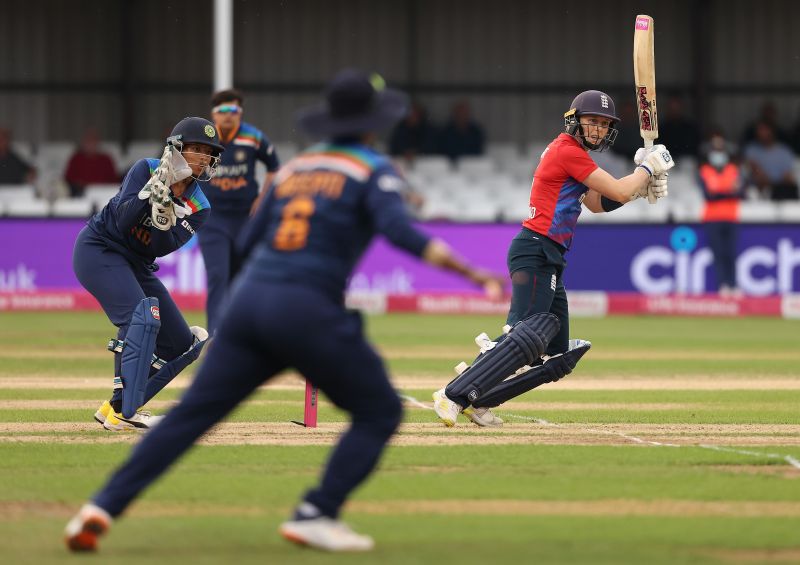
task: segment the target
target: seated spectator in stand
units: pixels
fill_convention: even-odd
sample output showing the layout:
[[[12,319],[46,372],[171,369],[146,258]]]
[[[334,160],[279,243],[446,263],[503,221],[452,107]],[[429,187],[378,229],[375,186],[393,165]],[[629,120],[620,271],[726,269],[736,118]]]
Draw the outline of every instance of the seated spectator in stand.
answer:
[[[442,130],[439,142],[439,152],[454,161],[463,156],[483,155],[484,151],[485,135],[483,128],[472,119],[470,105],[463,100],[456,103],[453,108],[450,120]]]
[[[615,126],[618,132],[613,145],[609,148],[613,153],[624,158],[626,163],[630,158],[642,145],[642,140],[639,129],[638,117],[634,103],[628,99],[624,99],[619,108],[619,114],[620,120]],[[658,143],[661,143],[660,138]]]
[[[9,129],[0,128],[0,185],[7,184],[30,184],[35,180],[36,170],[12,151],[11,144],[11,133]]]
[[[418,155],[436,153],[436,139],[437,133],[435,127],[429,122],[425,108],[415,101],[411,107],[405,119],[398,124],[391,133],[389,144],[389,153],[393,156],[403,157],[410,162]]]
[[[798,199],[798,186],[793,171],[794,155],[788,146],[777,140],[773,127],[767,122],[762,121],[757,124],[755,129],[756,139],[745,148],[744,157],[751,170],[751,177],[753,182],[765,196],[776,201]]]
[[[82,196],[88,184],[107,184],[116,183],[120,180],[113,161],[110,156],[99,151],[99,135],[96,129],[90,128],[84,134],[77,150],[69,160],[65,174],[65,178],[70,190],[70,196],[74,198]]]
[[[743,185],[743,176],[740,168],[733,158],[735,152],[720,131],[713,133],[701,152],[702,160],[698,170],[700,186],[707,200],[702,219],[704,223],[710,247],[712,251],[719,292],[723,297],[740,296],[736,281],[736,251],[738,235],[739,209],[739,201],[742,197]]]
[[[745,128],[741,142],[741,148],[745,146],[756,139],[756,131],[759,123],[766,123],[771,126],[775,134],[775,139],[788,145],[791,141],[791,137],[787,131],[782,128],[778,116],[778,110],[774,103],[768,101],[763,104],[760,111],[759,117]]]
[[[682,98],[677,95],[673,95],[668,98],[666,110],[660,117],[658,143],[669,147],[672,156],[680,162],[679,158],[686,155],[695,159],[698,155],[700,139],[699,129],[695,121],[687,116]]]

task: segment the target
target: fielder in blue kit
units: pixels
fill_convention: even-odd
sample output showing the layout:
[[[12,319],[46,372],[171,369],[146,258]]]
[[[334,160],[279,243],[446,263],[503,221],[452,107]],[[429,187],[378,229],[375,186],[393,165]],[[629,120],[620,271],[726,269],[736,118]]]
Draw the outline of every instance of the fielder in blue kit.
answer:
[[[254,126],[242,121],[243,105],[243,95],[237,89],[217,91],[212,97],[212,119],[217,127],[224,150],[216,175],[201,186],[212,207],[212,213],[198,239],[206,268],[207,280],[207,325],[209,333],[213,335],[216,330],[221,307],[231,282],[241,267],[241,258],[235,247],[236,240],[249,217],[256,209],[280,164],[275,148],[264,134]],[[267,173],[261,192],[255,177],[257,160],[265,163]]]
[[[100,212],[90,219],[76,239],[73,255],[73,267],[78,280],[98,301],[111,322],[118,328],[117,337],[109,342],[109,349],[114,352],[114,384],[112,396],[95,412],[95,419],[108,430],[150,429],[162,418],[140,409],[181,371],[199,356],[208,334],[203,328],[188,326],[166,288],[154,274],[158,268],[155,259],[173,252],[187,242],[204,225],[209,213],[209,203],[196,180],[212,176],[222,148],[215,128],[207,119],[194,117],[184,119],[176,125],[168,139],[161,159],[143,159],[134,164],[125,178],[119,191]]]
[[[387,158],[368,147],[376,131],[390,126],[406,114],[408,103],[405,94],[385,87],[382,78],[347,69],[336,76],[326,90],[326,102],[300,114],[299,126],[313,135],[330,141],[313,147],[285,165],[240,241],[242,252],[250,256],[234,287],[213,344],[190,388],[157,428],[147,434],[125,463],[66,526],[66,542],[72,550],[95,550],[97,539],[130,503],[205,433],[261,385],[286,367],[295,367],[353,420],[333,450],[318,485],[306,493],[290,520],[282,524],[279,532],[290,541],[327,551],[363,551],[373,548],[373,539],[353,531],[337,517],[348,495],[372,473],[384,448],[402,420],[402,404],[389,381],[381,359],[365,339],[360,315],[344,308],[344,293],[347,279],[374,235],[380,234],[399,247],[433,265],[461,274],[496,297],[502,293],[502,279],[470,266],[456,256],[444,242],[427,237],[412,225],[400,196],[407,183]]]

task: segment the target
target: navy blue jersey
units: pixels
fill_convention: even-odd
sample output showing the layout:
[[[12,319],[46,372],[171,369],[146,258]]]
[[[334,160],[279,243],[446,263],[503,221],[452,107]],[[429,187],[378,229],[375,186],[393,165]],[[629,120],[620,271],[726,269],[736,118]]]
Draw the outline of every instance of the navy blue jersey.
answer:
[[[138,194],[148,181],[159,164],[159,159],[142,159],[135,163],[124,179],[120,190],[106,205],[103,209],[92,217],[87,223],[90,228],[113,249],[121,253],[134,263],[149,265],[153,263],[156,257],[165,256],[179,248],[189,240],[208,218],[211,206],[197,182],[190,184],[182,196],[178,198],[184,206],[189,207],[193,213],[178,221],[176,226],[167,231],[160,230],[153,226],[151,218],[151,206],[147,200],[139,200]]]
[[[317,287],[338,300],[342,300],[347,281],[355,265],[376,233],[382,234],[394,245],[420,257],[430,238],[413,227],[405,209],[401,194],[406,188],[406,183],[387,157],[361,144],[321,144],[311,148],[286,164],[278,173],[255,218],[246,226],[239,244],[244,254],[251,254],[246,270],[247,275],[263,280],[285,281]]]
[[[238,130],[229,141],[223,141],[224,150],[215,176],[210,181],[202,183],[204,191],[215,210],[222,212],[248,212],[259,191],[259,186],[255,178],[256,160],[263,162],[270,173],[280,168],[277,154],[269,139],[259,130],[252,125],[242,122]]]

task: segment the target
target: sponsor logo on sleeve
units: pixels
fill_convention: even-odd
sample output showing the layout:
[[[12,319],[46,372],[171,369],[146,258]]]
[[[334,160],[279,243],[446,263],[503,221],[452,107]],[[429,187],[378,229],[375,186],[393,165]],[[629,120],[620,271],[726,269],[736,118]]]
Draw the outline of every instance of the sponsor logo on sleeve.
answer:
[[[385,174],[379,177],[377,181],[377,184],[380,190],[387,192],[399,192],[405,189],[407,183],[397,176]]]

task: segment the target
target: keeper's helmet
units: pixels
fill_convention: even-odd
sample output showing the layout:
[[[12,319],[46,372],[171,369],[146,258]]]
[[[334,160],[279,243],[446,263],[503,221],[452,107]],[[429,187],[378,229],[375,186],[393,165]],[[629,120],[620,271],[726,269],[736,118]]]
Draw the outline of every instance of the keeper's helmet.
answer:
[[[167,144],[171,145],[184,154],[183,147],[187,144],[199,144],[209,146],[212,150],[211,161],[204,172],[205,178],[195,179],[203,181],[209,180],[216,174],[216,170],[220,160],[220,155],[224,150],[219,138],[217,130],[213,123],[206,119],[199,117],[186,117],[176,124],[167,140]]]
[[[210,146],[213,151],[212,155],[217,156],[224,151],[224,147],[221,145],[217,130],[213,123],[201,117],[186,117],[176,124],[166,142],[170,143],[177,147],[189,143],[195,143]]]
[[[574,99],[569,110],[564,115],[565,131],[577,139],[586,149],[601,151],[613,145],[618,133],[615,127],[620,120],[616,113],[614,101],[609,95],[597,90],[589,90],[581,93]],[[608,130],[604,138],[597,144],[590,143],[585,137],[579,118],[584,115],[592,115],[604,117],[611,120]]]

